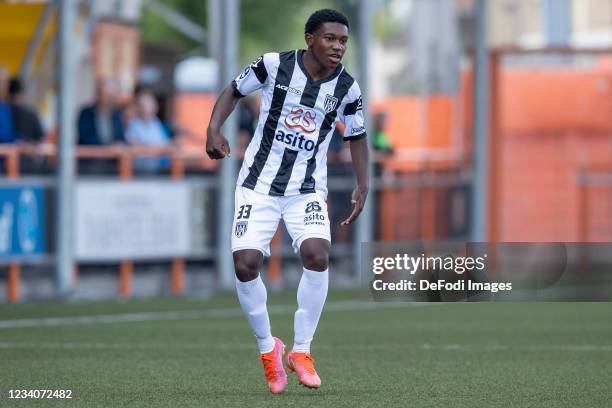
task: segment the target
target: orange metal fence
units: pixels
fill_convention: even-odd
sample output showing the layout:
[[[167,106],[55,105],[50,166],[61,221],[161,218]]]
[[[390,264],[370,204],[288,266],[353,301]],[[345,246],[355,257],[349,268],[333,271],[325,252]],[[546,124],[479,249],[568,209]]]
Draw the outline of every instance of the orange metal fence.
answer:
[[[117,160],[119,172],[119,178],[123,180],[130,180],[133,176],[132,160],[136,157],[171,157],[171,163],[170,175],[174,179],[180,179],[184,177],[187,162],[192,167],[200,168],[202,156],[177,147],[137,147],[120,145],[122,146],[97,147],[82,146],[76,148],[76,158],[81,159],[106,159]],[[4,158],[6,164],[7,178],[14,180],[20,176],[19,162],[21,156],[30,157],[46,157],[53,162],[57,160],[57,150],[54,144],[24,144],[0,145],[0,158]],[[17,262],[11,262],[8,267],[7,296],[9,303],[18,302],[20,297],[20,285],[21,265]],[[132,293],[132,287],[134,264],[132,260],[122,260],[119,267],[119,294],[123,297],[129,297]],[[184,287],[185,259],[175,257],[172,261],[171,274],[171,291],[176,294],[183,293]],[[74,266],[74,285],[78,283],[78,265]]]

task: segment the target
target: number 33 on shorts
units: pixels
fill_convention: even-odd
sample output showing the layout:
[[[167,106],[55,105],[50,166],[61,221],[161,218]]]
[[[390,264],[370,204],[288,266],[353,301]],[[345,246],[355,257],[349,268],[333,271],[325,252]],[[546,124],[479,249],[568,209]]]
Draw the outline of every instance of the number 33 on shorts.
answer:
[[[246,233],[248,225],[248,219],[250,215],[252,209],[252,205],[248,204],[240,205],[238,212],[236,216],[236,220],[234,229],[235,231],[235,236],[240,239]],[[243,221],[237,221],[239,220],[245,220]]]

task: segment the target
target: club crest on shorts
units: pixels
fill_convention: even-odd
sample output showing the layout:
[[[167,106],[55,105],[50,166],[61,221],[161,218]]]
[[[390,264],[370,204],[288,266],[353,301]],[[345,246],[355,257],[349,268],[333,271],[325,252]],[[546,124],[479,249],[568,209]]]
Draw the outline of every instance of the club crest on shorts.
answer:
[[[327,94],[324,103],[324,109],[326,113],[329,113],[336,109],[336,107],[338,103],[338,98],[329,94]]]
[[[240,221],[236,223],[235,228],[235,236],[238,238],[240,238],[246,233],[247,229],[248,221]]]

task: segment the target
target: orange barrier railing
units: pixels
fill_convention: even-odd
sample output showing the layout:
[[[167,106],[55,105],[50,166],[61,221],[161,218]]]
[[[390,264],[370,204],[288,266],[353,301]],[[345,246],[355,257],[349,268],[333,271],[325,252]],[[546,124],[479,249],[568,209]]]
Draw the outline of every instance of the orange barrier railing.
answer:
[[[445,232],[437,228],[438,216],[437,203],[443,198],[438,189],[457,182],[465,183],[465,177],[459,177],[454,181],[440,183],[436,181],[440,171],[452,169],[459,170],[465,159],[460,151],[444,151],[430,160],[423,157],[421,152],[398,149],[393,157],[407,158],[420,163],[417,169],[399,171],[387,169],[388,177],[382,176],[378,184],[381,188],[371,190],[369,200],[375,200],[379,193],[381,210],[376,219],[380,224],[380,238],[385,241],[407,238],[405,227],[406,222],[405,201],[411,202],[415,208],[408,215],[415,220],[414,236],[432,240]],[[101,147],[95,146],[78,146],[75,151],[77,159],[116,160],[119,178],[123,180],[130,180],[134,177],[133,158],[166,156],[171,158],[170,174],[173,179],[180,179],[184,177],[186,169],[210,169],[209,163],[205,163],[204,154],[175,147],[138,147],[123,145]],[[19,178],[19,157],[24,156],[47,157],[50,162],[57,161],[55,144],[20,144],[18,145],[0,145],[0,158],[4,157],[10,166],[9,178]],[[285,255],[279,227],[271,243],[271,256],[268,261],[269,267],[268,278],[270,282],[281,283],[282,260]],[[132,296],[133,290],[134,260],[126,259],[119,262],[118,291],[119,295],[126,298]],[[177,257],[171,261],[171,292],[177,294],[183,293],[185,289],[185,258]],[[9,302],[17,302],[19,298],[20,264],[12,263],[9,268],[8,291]],[[386,154],[372,154],[372,160],[384,167],[392,159]],[[79,265],[74,264],[73,285],[77,286],[79,278]],[[343,186],[346,191],[352,190],[352,184]],[[330,210],[334,204],[330,202]]]
[[[143,157],[171,157],[171,162],[170,174],[173,179],[183,179],[188,162],[189,168],[202,169],[208,169],[203,155],[191,150],[186,150],[179,147],[150,147],[119,145],[112,146],[80,146],[75,149],[76,157],[82,159],[117,160],[118,166],[119,178],[123,180],[130,180],[133,176],[133,169],[132,162],[134,158]],[[0,145],[0,158],[4,158],[6,169],[6,174],[9,179],[17,179],[20,175],[19,161],[21,156],[30,157],[46,157],[52,162],[57,161],[57,149],[54,144],[46,143],[34,144],[24,143],[9,145]],[[119,294],[123,297],[131,296],[133,288],[133,276],[134,264],[132,260],[122,260],[119,266]],[[9,303],[15,303],[19,301],[20,295],[20,279],[21,265],[17,262],[11,262],[8,267],[7,298]],[[171,274],[171,293],[179,294],[184,292],[185,259],[181,257],[172,259]],[[73,285],[77,284],[79,275],[78,264],[74,264]]]
[[[19,161],[20,149],[12,145],[0,145],[0,158],[4,158],[5,162],[7,177],[11,179],[16,179],[19,175]]]

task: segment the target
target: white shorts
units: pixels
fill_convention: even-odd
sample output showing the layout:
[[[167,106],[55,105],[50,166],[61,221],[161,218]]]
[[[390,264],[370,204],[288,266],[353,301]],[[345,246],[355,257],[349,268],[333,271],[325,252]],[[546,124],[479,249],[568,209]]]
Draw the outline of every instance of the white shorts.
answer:
[[[258,249],[266,256],[270,256],[270,243],[277,229],[280,220],[283,219],[286,227],[293,241],[292,246],[297,253],[303,241],[309,238],[321,238],[331,242],[330,226],[326,200],[321,193],[303,194],[285,197],[279,197],[262,194],[238,185],[235,192],[235,208],[231,242],[233,252],[244,249]]]

